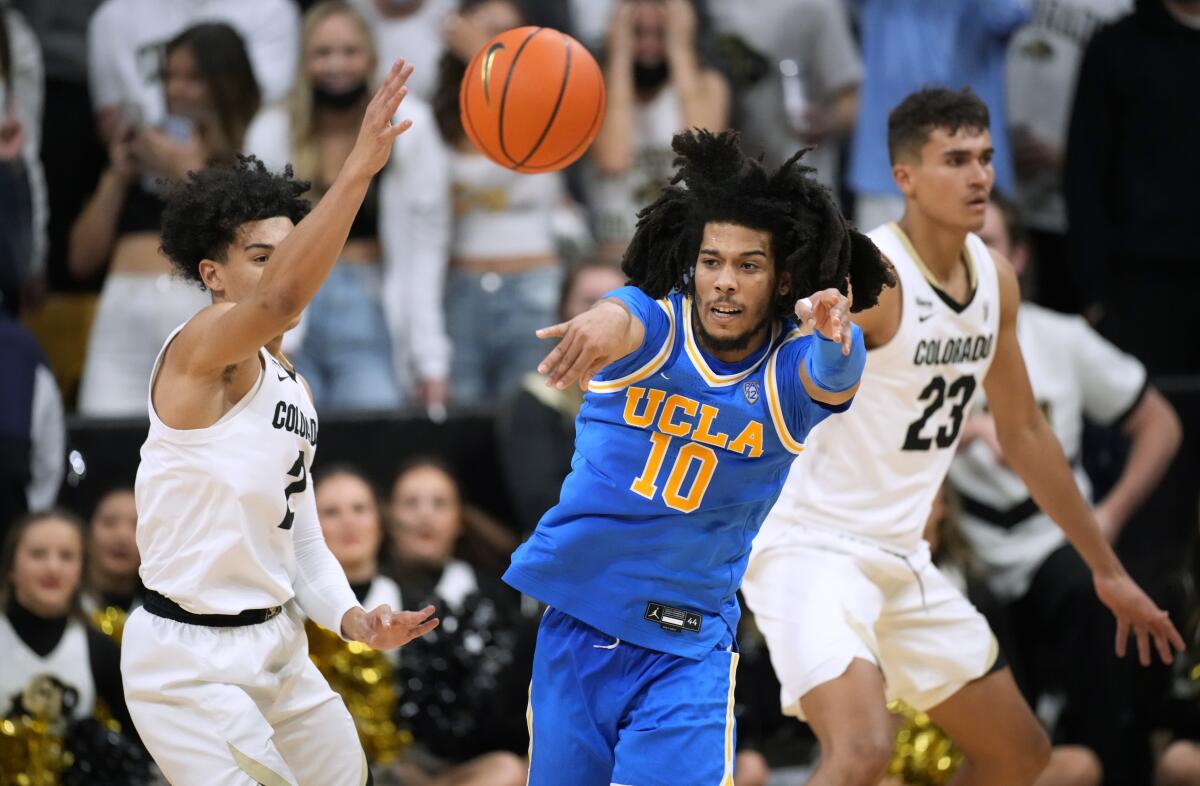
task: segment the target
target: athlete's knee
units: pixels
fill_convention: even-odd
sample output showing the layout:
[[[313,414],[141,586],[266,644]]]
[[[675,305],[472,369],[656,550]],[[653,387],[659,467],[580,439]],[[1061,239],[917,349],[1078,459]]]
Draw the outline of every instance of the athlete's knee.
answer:
[[[1155,777],[1155,786],[1189,786],[1200,781],[1200,745],[1189,741],[1177,741],[1168,747],[1158,764]]]
[[[1086,746],[1056,746],[1052,752],[1048,765],[1045,771],[1047,783],[1051,783],[1055,786],[1100,786],[1103,779],[1103,770],[1101,762],[1095,753]],[[1048,777],[1053,773],[1053,778]]]
[[[769,765],[762,754],[753,750],[743,750],[738,752],[735,761],[734,779],[736,786],[763,786],[768,782],[770,775]]]
[[[822,743],[821,771],[833,777],[834,782],[848,786],[875,786],[885,773],[893,752],[893,738],[888,727],[884,726],[873,730],[865,730],[845,739]]]

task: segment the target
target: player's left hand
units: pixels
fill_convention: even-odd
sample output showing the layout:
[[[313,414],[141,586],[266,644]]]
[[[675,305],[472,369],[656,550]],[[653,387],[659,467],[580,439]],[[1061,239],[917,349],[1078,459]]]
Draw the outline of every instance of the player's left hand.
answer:
[[[1100,599],[1116,617],[1117,625],[1115,648],[1118,657],[1124,657],[1130,632],[1136,637],[1139,661],[1144,666],[1150,666],[1152,658],[1150,648],[1152,640],[1162,662],[1166,664],[1172,664],[1175,651],[1182,651],[1186,648],[1183,639],[1171,621],[1167,612],[1158,608],[1130,576],[1122,571],[1117,574],[1095,574],[1093,579],[1096,592]]]
[[[405,611],[393,612],[386,603],[368,612],[356,607],[349,610],[342,619],[342,633],[345,638],[361,642],[377,650],[386,650],[399,647],[430,632],[439,625],[440,620],[432,616],[436,609],[431,605],[417,611]]]
[[[841,343],[843,355],[849,355],[852,347],[852,338],[851,321],[849,316],[850,300],[833,287],[815,293],[797,301],[795,311],[798,321],[803,328],[820,333],[830,340]]]

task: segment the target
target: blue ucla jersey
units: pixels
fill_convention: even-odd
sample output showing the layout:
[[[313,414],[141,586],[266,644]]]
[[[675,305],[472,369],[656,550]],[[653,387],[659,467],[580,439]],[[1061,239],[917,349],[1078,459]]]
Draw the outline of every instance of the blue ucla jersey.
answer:
[[[512,586],[608,634],[644,647],[699,660],[736,627],[740,612],[736,598],[755,534],[775,501],[808,432],[831,413],[849,406],[830,407],[811,400],[798,373],[812,338],[800,335],[791,321],[776,321],[766,344],[738,365],[723,363],[704,353],[693,336],[690,298],[676,292],[658,302],[631,286],[610,294],[621,299],[645,325],[645,339],[638,351],[604,368],[591,383],[577,419],[575,453],[557,505],[546,513],[530,538],[518,548],[503,579]]]

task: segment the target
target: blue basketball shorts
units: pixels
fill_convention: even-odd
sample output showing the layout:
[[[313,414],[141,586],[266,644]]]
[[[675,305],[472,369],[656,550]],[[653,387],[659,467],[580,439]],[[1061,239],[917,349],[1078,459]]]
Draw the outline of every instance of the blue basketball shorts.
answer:
[[[552,608],[542,618],[535,651],[529,700],[530,758],[529,786],[700,786],[732,786],[735,745],[734,694],[738,656],[731,633],[705,658],[699,661],[634,645],[607,635],[573,617]]]

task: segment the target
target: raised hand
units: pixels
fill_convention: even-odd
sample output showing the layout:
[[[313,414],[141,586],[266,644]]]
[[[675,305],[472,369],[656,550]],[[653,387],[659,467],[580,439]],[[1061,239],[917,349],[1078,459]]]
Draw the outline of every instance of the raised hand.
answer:
[[[364,643],[376,650],[387,650],[402,646],[428,633],[437,627],[440,621],[432,616],[435,611],[434,606],[428,606],[418,611],[405,611],[393,612],[386,603],[368,612],[355,608],[347,612],[342,622],[343,634],[346,638]]]
[[[547,376],[546,385],[564,389],[576,380],[585,392],[593,376],[607,364],[622,357],[632,349],[627,346],[632,315],[621,305],[611,301],[602,301],[592,308],[568,321],[538,330],[536,334],[538,338],[559,338],[559,342],[538,366],[538,372]]]
[[[1158,608],[1154,603],[1128,575],[1123,572],[1119,574],[1094,576],[1094,587],[1100,599],[1116,617],[1117,623],[1115,649],[1118,657],[1124,657],[1131,631],[1137,640],[1139,662],[1144,666],[1150,666],[1152,658],[1150,648],[1152,642],[1164,664],[1172,664],[1175,651],[1182,651],[1186,648],[1183,639],[1171,621],[1167,612]]]
[[[849,312],[850,300],[836,289],[830,288],[815,293],[806,298],[802,298],[796,303],[795,311],[798,321],[803,328],[820,333],[830,340],[841,343],[844,356],[850,354],[853,340]]]
[[[380,171],[387,162],[395,139],[411,127],[410,119],[393,124],[393,119],[407,92],[406,83],[413,70],[403,59],[398,59],[392,66],[387,76],[367,106],[356,142],[342,170],[354,176],[370,178]]]

